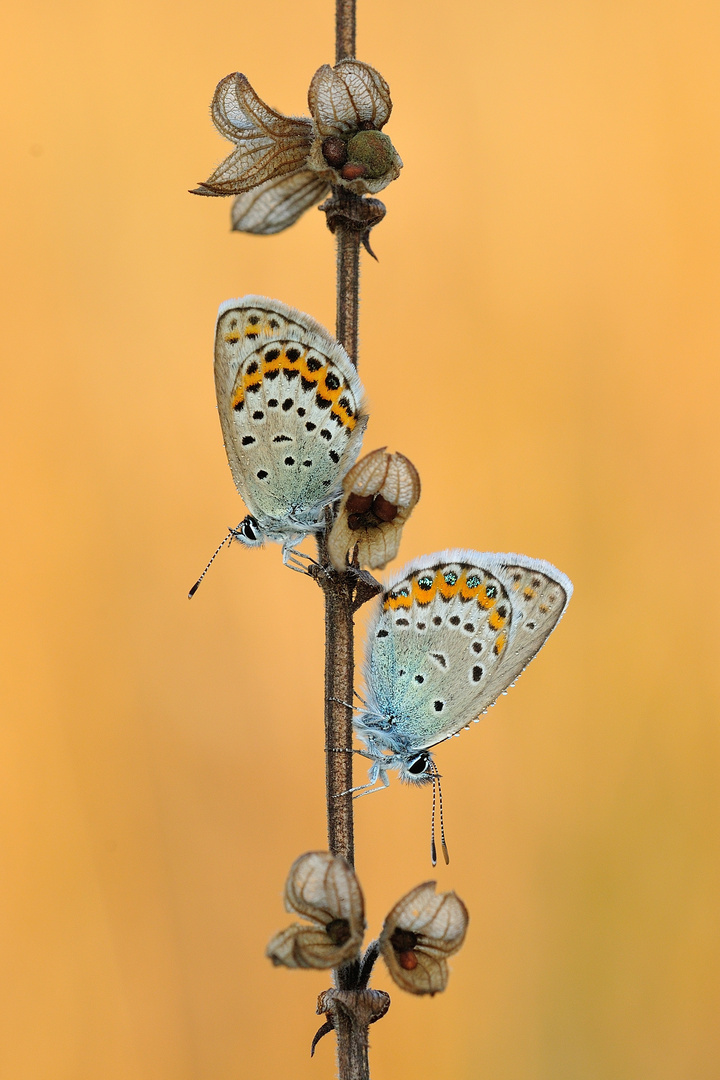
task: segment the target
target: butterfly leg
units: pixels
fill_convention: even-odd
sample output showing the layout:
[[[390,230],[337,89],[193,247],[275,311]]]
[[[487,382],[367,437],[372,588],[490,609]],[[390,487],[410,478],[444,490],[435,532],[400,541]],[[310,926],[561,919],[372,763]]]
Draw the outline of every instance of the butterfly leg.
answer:
[[[369,779],[367,783],[350,788],[343,792],[339,793],[337,797],[348,794],[352,794],[357,798],[383,790],[388,787],[390,782],[386,771],[374,756],[364,751],[356,750],[348,751],[373,760],[373,764],[369,771]],[[379,779],[381,782],[381,786],[375,787]],[[353,794],[357,792],[361,794]]]
[[[358,707],[340,699],[330,697],[325,700],[340,704],[356,712],[362,711]],[[361,753],[361,751],[352,751],[354,752]]]
[[[361,756],[373,761],[377,761],[377,756],[367,751],[353,748],[346,748],[326,747],[324,752],[342,752],[349,753]],[[341,702],[341,704],[348,705],[344,702]],[[329,699],[333,701],[338,699]]]
[[[352,789],[353,793],[356,791],[360,793],[353,796],[356,799],[371,794],[382,791],[389,787],[390,781],[386,771],[376,762],[370,771],[370,779],[367,784],[361,785]],[[382,781],[380,786],[374,786],[378,780]]]
[[[297,572],[304,574],[308,574],[308,566],[311,564],[318,565],[315,559],[303,552],[291,547],[283,545],[282,551],[283,563],[291,569]]]

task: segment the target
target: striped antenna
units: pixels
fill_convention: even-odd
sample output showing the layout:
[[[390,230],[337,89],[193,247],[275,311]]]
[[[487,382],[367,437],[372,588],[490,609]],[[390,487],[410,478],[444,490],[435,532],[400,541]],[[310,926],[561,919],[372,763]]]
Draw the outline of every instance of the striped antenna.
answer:
[[[445,863],[449,866],[449,855],[445,839],[442,797],[439,772],[435,763],[431,762],[432,769],[431,771],[433,787],[433,797],[431,821],[431,860],[434,867],[437,863],[437,853],[435,839],[436,786],[438,799],[441,842],[441,846]]]
[[[219,545],[195,584],[193,585],[188,594],[188,599],[191,599],[194,595],[216,557],[224,545],[233,538],[233,530],[230,528],[228,533]]]

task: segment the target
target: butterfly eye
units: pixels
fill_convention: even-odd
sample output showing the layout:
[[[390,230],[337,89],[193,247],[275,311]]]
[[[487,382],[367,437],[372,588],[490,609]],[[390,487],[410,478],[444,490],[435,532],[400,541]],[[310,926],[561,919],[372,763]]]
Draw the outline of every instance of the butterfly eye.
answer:
[[[247,515],[240,524],[239,530],[244,539],[245,539],[252,543],[257,541],[257,535],[258,521],[251,515]]]
[[[423,752],[417,756],[408,763],[407,770],[410,774],[418,776],[424,774],[428,769],[429,759],[429,755]]]

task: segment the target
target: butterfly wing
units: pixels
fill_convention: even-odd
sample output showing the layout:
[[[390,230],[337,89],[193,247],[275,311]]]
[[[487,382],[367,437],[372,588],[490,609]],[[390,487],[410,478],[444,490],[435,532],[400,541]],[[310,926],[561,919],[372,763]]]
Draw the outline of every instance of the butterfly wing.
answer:
[[[368,710],[360,725],[372,731],[375,715],[379,739],[396,752],[426,749],[460,731],[489,707],[511,685],[547,639],[564,611],[573,589],[567,577],[548,563],[522,556],[451,550],[427,556],[408,565],[393,579],[378,602],[378,610],[368,630],[368,651],[365,669]]]
[[[488,565],[503,583],[510,597],[513,607],[513,627],[498,675],[503,684],[499,692],[513,684],[544,644],[564,613],[573,591],[572,583],[568,577],[548,562],[514,554],[494,555]]]
[[[340,344],[314,319],[280,302],[255,295],[222,303],[218,315],[215,344],[215,379],[219,413],[228,459],[235,484],[251,512],[260,517],[310,520],[336,494],[343,476],[357,458],[367,417],[362,386],[350,358]]]

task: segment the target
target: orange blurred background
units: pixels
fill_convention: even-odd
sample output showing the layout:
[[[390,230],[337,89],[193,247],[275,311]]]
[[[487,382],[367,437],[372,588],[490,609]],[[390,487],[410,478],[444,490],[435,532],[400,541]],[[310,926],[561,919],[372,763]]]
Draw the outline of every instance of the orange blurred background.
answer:
[[[428,793],[399,787],[357,804],[357,860],[372,935],[401,894],[431,876],[464,897],[472,918],[445,995],[423,1001],[395,991],[390,1015],[371,1030],[373,1077],[517,1080],[714,1080],[720,1074],[718,620],[718,352],[720,345],[720,10],[715,2],[668,0],[432,4],[359,0],[358,53],[388,78],[396,107],[387,129],[406,166],[383,196],[389,211],[362,266],[361,374],[372,405],[365,450],[388,444],[409,456],[422,474],[423,496],[404,534],[402,560],[448,546],[519,551],[557,563],[577,588],[565,621],[514,691],[472,732],[440,749],[452,863],[430,874]],[[311,74],[334,55],[331,3],[23,2],[5,10],[3,181],[4,482],[2,808],[0,1075],[16,1080],[187,1080],[335,1076],[332,1038],[309,1060],[315,1001],[328,976],[272,969],[263,952],[270,935],[288,922],[281,899],[286,872],[299,852],[325,846],[322,710],[322,602],[313,583],[282,568],[279,549],[223,552],[191,605],[185,595],[227,527],[244,516],[224,455],[212,384],[213,327],[218,302],[250,291],[280,298],[334,327],[334,243],[316,210],[279,237],[253,238],[229,233],[230,202],[187,195],[229,151],[207,116],[215,82],[238,68],[276,109],[303,114]],[[394,990],[381,964],[373,984]]]

